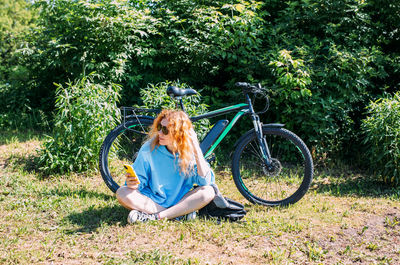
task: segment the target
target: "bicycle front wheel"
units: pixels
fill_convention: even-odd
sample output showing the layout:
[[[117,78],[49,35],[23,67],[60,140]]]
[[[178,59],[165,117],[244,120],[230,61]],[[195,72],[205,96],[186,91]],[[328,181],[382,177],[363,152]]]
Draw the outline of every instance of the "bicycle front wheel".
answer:
[[[103,143],[100,150],[99,161],[100,172],[105,183],[110,190],[115,193],[121,185],[124,185],[125,181],[125,171],[122,164],[132,164],[136,158],[137,155],[140,148],[146,139],[148,133],[153,122],[153,120],[149,118],[140,118],[137,120],[133,120],[119,125],[108,134]]]
[[[305,143],[295,134],[283,128],[271,128],[263,125],[263,133],[270,151],[272,162],[272,168],[268,168],[264,161],[255,131],[251,130],[240,139],[235,151],[232,162],[232,171],[235,184],[243,196],[252,203],[270,206],[284,206],[295,203],[303,197],[309,188],[313,177],[313,164],[311,155]]]

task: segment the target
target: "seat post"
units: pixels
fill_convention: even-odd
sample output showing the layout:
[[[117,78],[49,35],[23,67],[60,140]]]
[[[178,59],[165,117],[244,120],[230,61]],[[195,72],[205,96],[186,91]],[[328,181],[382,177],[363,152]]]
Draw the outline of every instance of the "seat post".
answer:
[[[181,109],[185,112],[185,110],[182,97],[180,97],[179,100]]]
[[[176,104],[176,109],[177,109],[180,107],[181,110],[185,111],[182,97],[180,95],[179,97],[175,97],[178,101],[179,99],[179,107],[178,106],[178,102],[176,102],[175,106]]]

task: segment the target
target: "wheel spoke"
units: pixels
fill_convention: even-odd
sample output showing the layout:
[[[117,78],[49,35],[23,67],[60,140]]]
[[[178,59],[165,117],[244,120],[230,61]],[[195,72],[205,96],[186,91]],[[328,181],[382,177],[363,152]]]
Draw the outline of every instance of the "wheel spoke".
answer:
[[[251,144],[250,142],[250,146],[254,155],[258,156],[261,160],[263,157],[259,148],[254,146],[254,145],[253,141]]]
[[[268,129],[264,131],[264,135],[267,142],[271,157],[272,169],[266,166],[255,135],[251,135],[238,145],[238,150],[241,145],[241,152],[238,159],[238,170],[233,170],[235,182],[242,194],[249,199],[253,198],[259,203],[277,205],[293,195],[301,188],[304,179],[311,181],[312,175],[312,171],[306,172],[306,168],[304,158],[305,156],[297,145],[302,144],[305,146],[295,135],[285,130],[275,129]],[[309,153],[305,155],[309,158],[307,163],[312,167],[312,161]]]
[[[140,125],[135,121],[127,122],[126,126],[122,125],[118,126],[112,133],[112,137],[106,139],[101,151],[102,156],[100,162],[101,163],[100,168],[103,179],[108,183],[112,183],[112,187],[108,186],[114,193],[117,188],[125,183],[125,172],[123,168],[123,164],[132,164],[134,161],[139,150],[145,139],[146,135],[135,130],[136,127],[141,126],[140,130],[144,129],[148,131],[152,122],[149,120],[142,120]],[[102,170],[104,166],[107,170]]]

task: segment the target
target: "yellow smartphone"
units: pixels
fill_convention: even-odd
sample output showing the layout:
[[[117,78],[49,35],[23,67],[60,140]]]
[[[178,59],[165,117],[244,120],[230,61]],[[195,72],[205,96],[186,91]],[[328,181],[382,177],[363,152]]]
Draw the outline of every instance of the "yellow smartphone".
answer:
[[[139,185],[140,183],[140,182],[132,166],[127,164],[125,164],[123,165],[126,172],[131,176],[135,178],[135,179],[138,183]]]

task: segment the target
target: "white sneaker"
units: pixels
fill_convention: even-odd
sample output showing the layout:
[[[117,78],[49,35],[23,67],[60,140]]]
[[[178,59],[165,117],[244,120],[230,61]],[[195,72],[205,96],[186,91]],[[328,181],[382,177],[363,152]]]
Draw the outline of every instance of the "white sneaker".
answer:
[[[133,223],[142,222],[146,222],[152,220],[159,220],[158,215],[156,214],[149,214],[135,210],[131,210],[127,218],[128,223],[132,224]]]
[[[197,215],[196,211],[193,212],[185,215],[186,219],[186,220],[191,221],[196,219]]]
[[[187,221],[191,221],[196,219],[197,215],[196,211],[192,212],[182,216],[176,217],[175,220],[180,221],[186,220]]]

